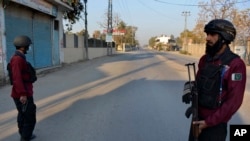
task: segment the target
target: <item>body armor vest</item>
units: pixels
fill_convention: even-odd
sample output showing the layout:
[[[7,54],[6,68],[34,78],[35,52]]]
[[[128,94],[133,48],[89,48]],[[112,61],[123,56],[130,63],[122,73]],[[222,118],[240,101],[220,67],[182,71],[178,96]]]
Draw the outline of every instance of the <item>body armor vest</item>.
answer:
[[[234,58],[238,57],[239,56],[235,54],[230,51],[230,52],[224,55],[220,58],[222,63],[219,65],[217,65],[206,62],[203,68],[201,68],[200,73],[197,77],[198,98],[199,105],[210,109],[214,109],[220,106],[222,101],[220,96],[223,88],[221,83],[222,83],[223,76],[222,75],[224,67],[230,63]]]

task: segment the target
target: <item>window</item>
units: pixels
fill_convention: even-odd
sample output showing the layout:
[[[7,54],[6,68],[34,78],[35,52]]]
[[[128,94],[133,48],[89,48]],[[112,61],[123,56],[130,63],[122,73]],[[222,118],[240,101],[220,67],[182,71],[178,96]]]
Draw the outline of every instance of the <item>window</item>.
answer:
[[[54,30],[59,30],[59,21],[58,20],[54,20]]]
[[[74,36],[74,48],[78,48],[78,37],[75,33]]]

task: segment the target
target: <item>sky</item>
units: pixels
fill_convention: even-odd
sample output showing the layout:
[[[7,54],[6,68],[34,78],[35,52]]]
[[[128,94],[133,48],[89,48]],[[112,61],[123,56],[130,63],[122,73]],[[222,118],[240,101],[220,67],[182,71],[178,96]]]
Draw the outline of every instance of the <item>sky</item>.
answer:
[[[121,20],[122,20],[129,26],[135,26],[138,28],[136,32],[136,40],[138,40],[140,45],[148,44],[149,39],[156,36],[167,35],[167,36],[174,35],[174,37],[178,37],[185,28],[185,26],[188,30],[192,30],[195,26],[198,17],[197,14],[200,10],[198,6],[198,2],[202,0],[178,0],[175,1],[171,0],[112,0],[112,7],[113,15],[118,14]],[[101,23],[106,22],[105,16],[105,12],[107,12],[109,0],[87,0],[87,10],[88,32],[91,38],[94,31],[97,30],[103,31],[104,29],[98,24]],[[85,28],[84,19],[80,19],[73,27],[73,32],[78,32]],[[239,0],[239,2],[236,6],[242,9],[250,8],[250,0]],[[186,12],[190,12],[190,15],[186,17],[186,25],[185,22],[185,16],[181,13]],[[204,2],[209,0],[203,0]]]

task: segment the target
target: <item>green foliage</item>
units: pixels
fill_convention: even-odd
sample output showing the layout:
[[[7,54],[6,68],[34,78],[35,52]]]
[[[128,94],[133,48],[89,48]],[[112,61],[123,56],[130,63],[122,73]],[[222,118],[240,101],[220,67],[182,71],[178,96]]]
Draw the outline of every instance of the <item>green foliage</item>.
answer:
[[[159,51],[163,50],[162,43],[160,43],[156,45],[158,51]]]
[[[113,35],[113,38],[116,43],[116,45],[120,45],[124,43],[130,46],[134,46],[139,45],[138,39],[137,41],[135,38],[135,34],[137,30],[137,27],[133,26],[127,26],[125,22],[124,21],[120,21],[117,25],[117,29],[119,30],[123,30],[125,31],[124,35]]]
[[[72,25],[76,23],[76,21],[78,21],[81,17],[81,12],[82,12],[84,8],[83,4],[79,1],[80,2],[74,3],[71,4],[71,5],[73,8],[73,10],[67,11],[64,13],[64,19],[68,21],[67,25],[66,23],[67,29],[68,31],[72,30]]]
[[[154,47],[155,43],[155,39],[158,37],[151,37],[149,40],[149,46]]]
[[[127,25],[124,21],[120,21],[118,24],[118,26],[117,26],[119,30],[122,30],[126,29]]]

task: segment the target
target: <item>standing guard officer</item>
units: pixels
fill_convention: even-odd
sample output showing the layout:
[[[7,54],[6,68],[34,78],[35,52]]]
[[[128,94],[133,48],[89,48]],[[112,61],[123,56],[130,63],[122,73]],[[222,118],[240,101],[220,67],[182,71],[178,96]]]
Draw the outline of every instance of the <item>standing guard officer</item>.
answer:
[[[36,105],[34,104],[33,95],[33,81],[30,81],[32,77],[32,75],[30,72],[30,66],[29,66],[27,61],[26,60],[25,54],[27,54],[27,52],[31,43],[31,39],[27,36],[21,35],[23,36],[17,36],[14,40],[14,45],[16,48],[16,50],[10,61],[11,81],[13,86],[12,87],[11,97],[12,97],[15,103],[17,111],[18,111],[17,120],[18,125],[19,133],[21,137],[21,141],[29,141],[34,138],[35,138],[35,135],[33,135],[33,131],[35,127],[36,121]]]
[[[214,19],[205,26],[204,30],[207,35],[206,40],[206,53],[200,58],[198,66],[198,70],[196,79],[197,83],[198,97],[198,111],[199,121],[193,121],[192,125],[193,124],[198,125],[199,129],[199,134],[198,141],[225,141],[227,134],[227,123],[240,107],[242,103],[245,89],[246,81],[246,65],[240,57],[235,54],[230,50],[229,45],[235,38],[236,34],[236,30],[233,24],[227,20],[221,19]],[[193,141],[195,140],[192,134],[192,127],[190,130],[189,141]]]

